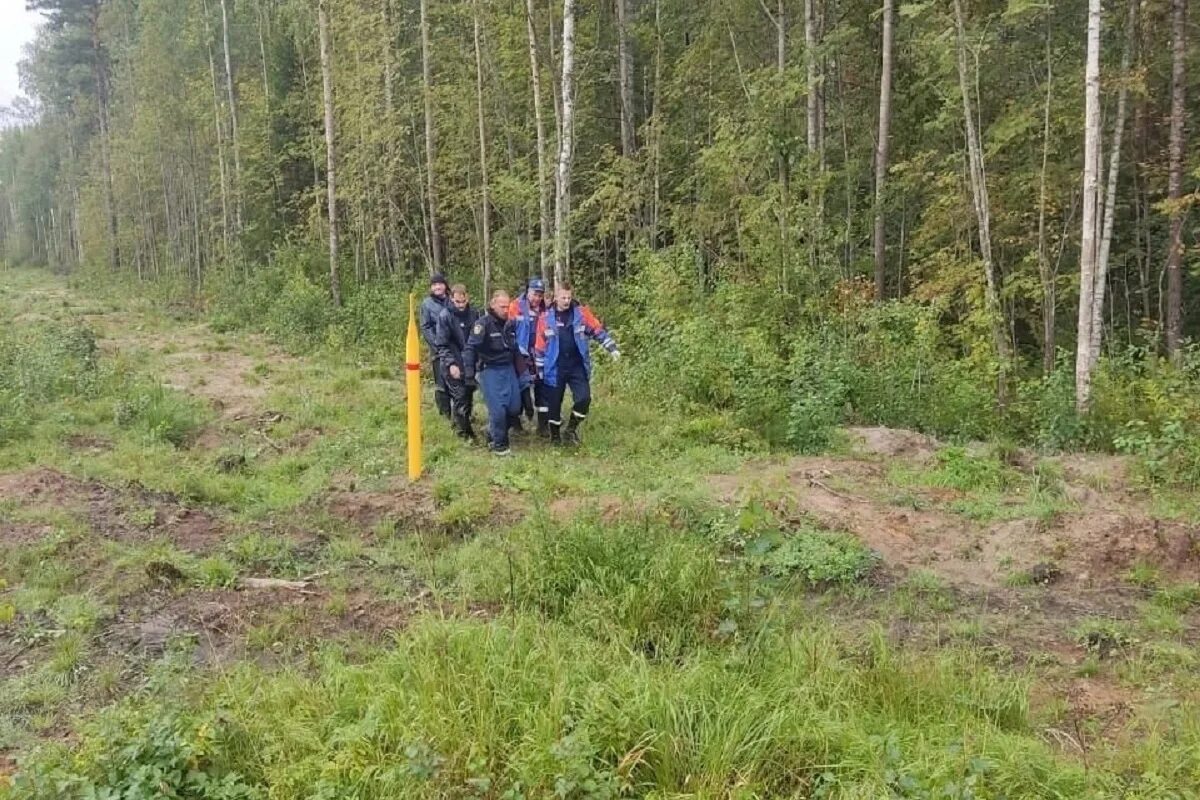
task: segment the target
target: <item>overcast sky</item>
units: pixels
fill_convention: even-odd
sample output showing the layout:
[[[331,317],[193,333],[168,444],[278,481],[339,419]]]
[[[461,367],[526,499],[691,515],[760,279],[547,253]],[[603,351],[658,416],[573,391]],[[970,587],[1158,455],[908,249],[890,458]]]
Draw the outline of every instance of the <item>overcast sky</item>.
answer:
[[[9,105],[20,92],[17,64],[22,57],[22,47],[33,39],[36,27],[42,19],[41,15],[25,10],[25,0],[0,0],[0,105]]]

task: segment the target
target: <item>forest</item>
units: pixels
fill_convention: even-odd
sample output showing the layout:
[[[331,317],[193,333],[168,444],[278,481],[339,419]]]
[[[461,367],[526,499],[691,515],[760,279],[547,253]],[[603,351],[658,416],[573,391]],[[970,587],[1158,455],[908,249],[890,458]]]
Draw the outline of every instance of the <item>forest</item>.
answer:
[[[418,798],[977,800],[1197,800],[1200,773],[1200,292],[1194,207],[1200,190],[1196,21],[1187,0],[13,0],[45,19],[20,68],[24,97],[2,111],[0,135],[0,800]],[[425,397],[423,478],[405,478],[404,343],[410,305],[437,272],[468,285],[477,308],[493,289],[519,290],[532,276],[572,285],[620,342],[621,361],[596,364],[595,402],[576,450],[515,436],[510,460],[458,441]]]
[[[332,318],[354,319],[338,338],[388,340],[386,299],[442,269],[480,289],[519,287],[530,274],[570,278],[633,325],[648,373],[693,361],[699,374],[672,387],[703,407],[729,410],[770,441],[802,444],[813,424],[785,398],[838,370],[814,368],[813,357],[845,363],[841,372],[870,373],[881,339],[891,340],[908,364],[895,383],[922,383],[934,394],[903,399],[910,411],[880,408],[869,386],[833,386],[861,416],[966,436],[991,427],[983,418],[1009,415],[1014,437],[1038,434],[1111,448],[1131,415],[1106,387],[1187,359],[1187,335],[1198,321],[1188,282],[1197,161],[1188,133],[1189,23],[1186,0],[1122,2],[772,0],[567,2],[348,0],[32,0],[48,19],[23,66],[24,101],[0,141],[0,240],[5,260],[129,282],[129,290],[198,298],[219,313],[324,342]],[[1019,409],[1027,385],[1050,379],[1059,396],[1074,392],[1075,412]],[[697,313],[740,332],[737,342],[709,355]],[[734,364],[780,403],[744,395],[756,386],[724,386],[712,366]]]

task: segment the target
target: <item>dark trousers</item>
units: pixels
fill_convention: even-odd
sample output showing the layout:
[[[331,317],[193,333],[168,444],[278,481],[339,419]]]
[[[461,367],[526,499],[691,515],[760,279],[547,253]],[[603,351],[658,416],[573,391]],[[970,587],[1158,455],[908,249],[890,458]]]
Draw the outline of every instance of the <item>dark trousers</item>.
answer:
[[[590,383],[583,366],[560,371],[556,377],[556,386],[543,384],[543,391],[551,425],[562,425],[562,408],[567,388],[571,391],[573,403],[572,414],[580,420],[586,418],[590,407],[591,397]]]
[[[447,379],[444,366],[438,358],[434,357],[431,362],[431,373],[433,378],[435,403],[438,411],[442,416],[449,417],[451,413],[451,400],[446,384]]]
[[[455,379],[446,374],[445,384],[451,403],[452,420],[456,428],[460,430],[470,430],[470,422],[473,411],[473,401],[476,387],[467,385],[462,379]]]
[[[488,409],[489,421],[489,438],[492,447],[496,449],[506,448],[509,442],[508,433],[510,422],[519,416],[521,411],[521,393],[515,368],[509,367],[485,367],[477,376]]]

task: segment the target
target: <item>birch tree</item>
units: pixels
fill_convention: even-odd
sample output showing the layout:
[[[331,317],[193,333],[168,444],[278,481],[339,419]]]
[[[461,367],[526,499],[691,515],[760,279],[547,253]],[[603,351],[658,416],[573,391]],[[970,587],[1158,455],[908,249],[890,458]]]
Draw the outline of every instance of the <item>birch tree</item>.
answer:
[[[562,70],[561,89],[561,128],[558,157],[556,187],[554,270],[554,279],[557,286],[566,282],[570,266],[570,240],[569,231],[570,199],[570,187],[573,157],[574,116],[575,0],[563,0]]]
[[[1093,289],[1089,372],[1093,371],[1101,351],[1103,332],[1103,312],[1106,296],[1111,248],[1116,213],[1116,200],[1119,178],[1124,130],[1126,125],[1131,62],[1132,63],[1139,0],[1131,0],[1128,5],[1124,36],[1124,45],[1120,73],[1116,113],[1113,125],[1105,190],[1101,204],[1103,222],[1101,228]]]
[[[1098,256],[1098,240],[1097,215],[1099,203],[1099,173],[1101,157],[1100,62],[1101,0],[1089,0],[1087,28],[1087,58],[1085,70],[1085,109],[1080,284],[1079,310],[1077,328],[1076,373],[1076,408],[1079,413],[1086,413],[1090,403],[1091,379],[1092,311]]]
[[[333,85],[333,69],[330,32],[327,5],[328,0],[318,0],[318,27],[323,93],[324,126],[327,172],[326,176],[330,288],[334,305],[340,307],[341,297],[338,269],[339,230],[337,209],[335,127]]]
[[[480,0],[473,0],[473,33],[476,79],[477,116],[481,185],[481,226],[482,230],[481,253],[483,290],[485,298],[490,298],[492,277],[491,231],[491,210],[489,194],[489,183],[487,137],[484,109],[484,88],[483,61],[481,51],[481,39]]]
[[[886,288],[886,246],[885,223],[883,206],[889,156],[890,129],[892,113],[892,91],[894,12],[894,0],[883,0],[882,11],[882,45],[880,83],[879,118],[875,158],[875,185],[873,237],[875,296],[877,302],[884,301]]]
[[[537,155],[539,215],[539,261],[540,275],[545,276],[549,263],[549,249],[551,241],[550,188],[548,177],[548,150],[543,112],[541,84],[541,76],[536,33],[534,0],[526,0],[526,18],[535,126]]]
[[[1007,366],[1011,358],[1003,312],[999,299],[999,288],[991,241],[991,212],[982,147],[971,97],[965,28],[960,0],[953,0],[956,36],[957,68],[963,106],[968,156],[968,170],[974,208],[977,220],[980,254],[983,262],[985,282],[985,308],[991,324],[994,346],[1000,366],[999,397],[1004,400]]]
[[[440,272],[443,266],[441,237],[438,214],[438,192],[436,174],[436,151],[431,52],[428,12],[428,0],[421,0],[419,5],[423,95],[426,162],[426,190],[429,246],[432,272]]]
[[[1181,268],[1183,244],[1182,240],[1183,220],[1181,197],[1185,142],[1187,30],[1187,0],[1172,0],[1172,94],[1171,98],[1167,206],[1170,222],[1170,228],[1166,269],[1167,281],[1166,347],[1171,359],[1178,361],[1182,336],[1182,297],[1183,281]]]
[[[618,73],[621,114],[621,135],[622,155],[627,158],[632,158],[636,152],[636,132],[632,83],[634,70],[633,56],[629,33],[629,17],[628,0],[616,0],[616,6],[618,29]]]
[[[230,43],[230,27],[227,6],[229,0],[221,0],[220,5],[222,20],[222,33],[226,86],[228,99],[231,141],[234,166],[234,211],[235,231],[240,234],[243,224],[243,205],[244,201],[241,158],[240,153],[237,109]]]

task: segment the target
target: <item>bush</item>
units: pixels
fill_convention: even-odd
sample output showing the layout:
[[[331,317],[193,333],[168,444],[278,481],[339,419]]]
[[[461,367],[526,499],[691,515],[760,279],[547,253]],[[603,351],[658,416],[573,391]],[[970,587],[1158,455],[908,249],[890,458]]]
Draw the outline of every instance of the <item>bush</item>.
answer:
[[[46,323],[25,327],[8,325],[0,336],[0,445],[26,435],[45,405],[64,398],[95,395],[102,379],[97,370],[98,357],[95,334],[84,326]]]
[[[198,401],[184,394],[156,384],[133,383],[114,404],[114,422],[120,427],[141,431],[148,440],[165,442],[180,448],[190,442],[204,424],[204,413]]]
[[[591,632],[640,648],[648,643],[659,653],[680,652],[704,640],[713,627],[724,593],[715,555],[701,538],[679,531],[656,520],[607,524],[596,518],[585,515],[571,522],[541,519],[511,534],[503,555],[486,541],[467,557],[476,563],[464,565],[459,573],[480,583],[467,588],[481,600],[496,602],[507,599],[519,608],[537,611],[551,618],[571,620]]]
[[[811,530],[802,530],[788,536],[764,558],[764,565],[773,574],[780,577],[799,575],[810,584],[819,585],[854,582],[866,576],[879,560],[878,556],[867,548],[856,538],[848,534]]]
[[[65,800],[90,800],[94,798],[120,798],[124,800],[158,800],[166,797],[181,800],[256,800],[264,795],[244,781],[240,775],[224,768],[216,755],[225,746],[222,727],[214,718],[190,719],[172,710],[157,711],[127,703],[108,712],[82,731],[86,744],[74,757],[59,749],[42,750],[36,769],[22,771],[16,777],[10,793],[15,800],[55,797]]]

